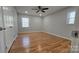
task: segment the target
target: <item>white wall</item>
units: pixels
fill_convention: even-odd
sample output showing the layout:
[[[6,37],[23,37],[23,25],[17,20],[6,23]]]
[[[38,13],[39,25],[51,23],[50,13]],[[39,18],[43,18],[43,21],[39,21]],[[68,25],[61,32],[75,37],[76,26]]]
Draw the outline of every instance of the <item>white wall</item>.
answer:
[[[71,37],[71,32],[74,30],[79,30],[79,12],[78,7],[74,7],[76,8],[72,7],[70,8],[69,8],[62,10],[57,13],[44,17],[44,21],[43,19],[44,25],[44,31],[49,33],[52,34],[56,35],[61,37],[68,38],[71,40],[72,40]],[[72,10],[75,9],[77,12],[76,20],[74,25],[72,25],[66,24],[67,17],[67,13]]]
[[[18,22],[18,26],[19,32],[41,32],[43,27],[42,23],[43,25],[43,21],[41,17],[35,16],[31,16],[19,14],[18,17],[19,15]],[[29,26],[30,24],[29,28],[22,28],[22,24],[21,19],[23,17],[28,17],[29,19],[29,24],[30,22]]]

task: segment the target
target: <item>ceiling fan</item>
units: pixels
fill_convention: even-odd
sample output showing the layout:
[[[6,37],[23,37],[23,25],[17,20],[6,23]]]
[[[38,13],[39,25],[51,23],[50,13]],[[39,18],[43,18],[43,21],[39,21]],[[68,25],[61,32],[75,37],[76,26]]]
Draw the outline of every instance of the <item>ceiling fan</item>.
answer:
[[[44,11],[50,9],[48,8],[42,8],[42,6],[37,6],[37,8],[36,9],[32,9],[32,10],[36,10],[36,13],[40,12],[40,11],[44,13],[46,12]]]

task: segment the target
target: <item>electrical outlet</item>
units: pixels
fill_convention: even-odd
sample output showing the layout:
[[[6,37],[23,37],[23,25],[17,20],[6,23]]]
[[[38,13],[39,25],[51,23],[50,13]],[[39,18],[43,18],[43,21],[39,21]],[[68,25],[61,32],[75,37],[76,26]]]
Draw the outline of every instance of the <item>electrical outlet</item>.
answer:
[[[78,38],[79,34],[79,31],[72,31],[72,37]]]

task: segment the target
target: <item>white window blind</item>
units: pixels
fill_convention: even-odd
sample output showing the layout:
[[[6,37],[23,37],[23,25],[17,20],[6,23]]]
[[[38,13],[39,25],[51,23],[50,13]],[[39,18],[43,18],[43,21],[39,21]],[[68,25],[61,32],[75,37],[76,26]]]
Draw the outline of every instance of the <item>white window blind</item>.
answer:
[[[22,27],[29,27],[29,18],[22,18]]]
[[[67,18],[68,19],[67,23],[70,24],[74,24],[75,23],[75,19],[76,13],[75,11],[72,11],[68,13]]]

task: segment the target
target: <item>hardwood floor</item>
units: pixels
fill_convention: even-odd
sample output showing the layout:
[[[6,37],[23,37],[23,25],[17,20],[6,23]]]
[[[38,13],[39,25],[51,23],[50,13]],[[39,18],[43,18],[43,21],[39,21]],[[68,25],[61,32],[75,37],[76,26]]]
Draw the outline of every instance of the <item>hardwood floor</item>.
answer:
[[[71,41],[66,39],[54,36],[43,32],[32,32],[34,33],[29,33],[19,34],[19,35],[15,41],[14,42],[9,52],[10,53],[30,53],[28,52],[33,53],[66,53],[70,51],[71,45]]]

